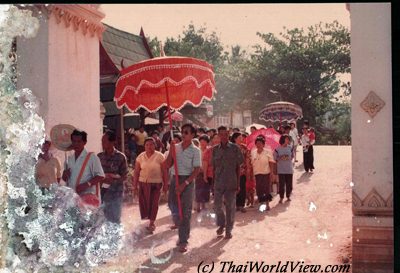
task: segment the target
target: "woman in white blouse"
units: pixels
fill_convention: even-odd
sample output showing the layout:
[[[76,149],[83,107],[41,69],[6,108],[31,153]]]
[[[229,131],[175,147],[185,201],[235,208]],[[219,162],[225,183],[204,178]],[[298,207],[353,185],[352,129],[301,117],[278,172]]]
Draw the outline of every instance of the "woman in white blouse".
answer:
[[[155,150],[155,140],[151,137],[145,139],[144,144],[145,151],[138,156],[135,163],[134,180],[134,188],[135,190],[139,189],[138,196],[139,194],[139,205],[141,217],[142,220],[147,219],[151,220],[147,229],[149,232],[153,232],[156,228],[154,223],[158,212],[161,189],[166,192],[168,187],[167,182],[167,175],[164,163],[165,158],[163,154]]]
[[[272,155],[268,150],[264,149],[265,144],[265,140],[262,136],[258,136],[255,141],[256,149],[252,151],[252,160],[253,172],[255,176],[256,186],[256,193],[260,204],[265,203],[266,205],[266,210],[270,210],[269,203],[272,200],[270,182],[270,177],[271,169],[270,164],[273,164],[274,162]]]

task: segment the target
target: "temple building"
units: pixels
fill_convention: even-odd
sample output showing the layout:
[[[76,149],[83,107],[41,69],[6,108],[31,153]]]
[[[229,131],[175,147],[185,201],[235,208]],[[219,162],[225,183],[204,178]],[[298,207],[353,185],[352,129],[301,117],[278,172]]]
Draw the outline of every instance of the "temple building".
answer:
[[[138,128],[140,124],[140,119],[138,114],[132,113],[127,109],[118,109],[114,101],[115,84],[118,79],[121,70],[135,63],[152,58],[152,54],[143,30],[142,28],[139,35],[135,35],[115,28],[109,25],[103,24],[105,28],[102,38],[99,44],[100,68],[100,100],[102,104],[103,128],[117,131],[119,143],[121,140],[122,124],[124,124],[124,131],[133,128]],[[122,120],[121,113],[124,117]],[[149,121],[154,121],[150,119]]]

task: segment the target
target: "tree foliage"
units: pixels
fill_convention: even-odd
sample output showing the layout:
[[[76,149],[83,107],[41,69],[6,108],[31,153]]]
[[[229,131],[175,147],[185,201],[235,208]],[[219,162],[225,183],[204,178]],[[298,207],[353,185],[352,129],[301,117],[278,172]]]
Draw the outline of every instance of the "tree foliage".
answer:
[[[213,102],[215,114],[224,113],[233,109],[242,110],[252,109],[253,121],[257,122],[259,111],[268,103],[280,100],[289,101],[302,106],[304,116],[314,126],[318,128],[321,117],[335,108],[342,98],[349,96],[351,91],[350,82],[341,82],[340,75],[350,73],[350,32],[336,21],[332,23],[321,23],[304,29],[300,28],[288,29],[284,28],[282,32],[277,35],[270,33],[257,33],[263,42],[254,46],[254,52],[250,54],[237,45],[231,47],[229,51],[225,50],[216,32],[208,33],[205,27],[196,28],[192,23],[176,38],[168,37],[163,45],[166,56],[186,56],[198,58],[205,60],[214,66],[217,94]],[[155,37],[149,44],[155,51],[155,56],[160,56],[157,53],[159,41]]]
[[[280,33],[279,37],[271,33],[266,34],[256,33],[266,44],[256,46],[256,52],[252,56],[253,66],[257,71],[253,80],[260,82],[259,92],[269,98],[270,90],[277,91],[283,101],[290,101],[299,105],[303,108],[304,116],[308,118],[311,122],[315,122],[316,117],[324,114],[329,110],[335,95],[339,92],[343,85],[337,75],[350,72],[350,35],[347,29],[337,22],[329,24],[320,24],[309,27],[307,31],[297,28]]]

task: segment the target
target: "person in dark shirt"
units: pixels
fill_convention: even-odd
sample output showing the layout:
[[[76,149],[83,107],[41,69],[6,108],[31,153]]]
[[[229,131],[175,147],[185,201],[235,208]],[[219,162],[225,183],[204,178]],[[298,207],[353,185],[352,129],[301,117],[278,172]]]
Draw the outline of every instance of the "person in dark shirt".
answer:
[[[105,174],[105,178],[102,182],[101,195],[103,204],[104,202],[104,213],[107,220],[116,223],[120,223],[122,206],[123,188],[123,183],[127,176],[128,170],[126,156],[115,148],[116,134],[111,131],[106,131],[102,138],[103,152],[99,153],[98,156]]]
[[[213,147],[212,156],[212,163],[214,170],[214,207],[216,214],[218,228],[217,231],[217,235],[221,237],[226,227],[225,238],[228,239],[232,238],[232,231],[234,223],[236,204],[236,195],[240,189],[240,166],[244,161],[242,153],[240,149],[236,144],[229,142],[229,132],[225,126],[220,126],[218,129],[218,134],[220,137],[221,143]],[[222,208],[223,200],[225,200],[225,214]]]

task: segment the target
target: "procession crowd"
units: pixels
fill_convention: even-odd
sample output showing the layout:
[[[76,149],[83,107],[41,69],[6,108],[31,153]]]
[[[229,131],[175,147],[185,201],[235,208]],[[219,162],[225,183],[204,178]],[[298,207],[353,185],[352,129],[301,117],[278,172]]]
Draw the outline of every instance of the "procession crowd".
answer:
[[[279,145],[273,150],[266,143],[266,137],[258,132],[255,126],[251,128],[251,135],[255,137],[253,150],[248,148],[248,134],[237,129],[221,126],[217,129],[196,128],[191,124],[185,124],[180,128],[174,127],[172,133],[161,126],[149,135],[142,127],[130,133],[127,156],[116,149],[117,135],[112,131],[106,131],[102,138],[103,151],[97,155],[84,149],[88,140],[86,132],[75,129],[71,135],[72,146],[74,153],[67,158],[62,172],[60,162],[50,154],[51,142],[46,139],[36,165],[36,180],[44,195],[53,183],[62,183],[76,191],[82,203],[103,209],[105,217],[111,222],[120,223],[124,188],[124,181],[128,179],[128,170],[133,166],[133,190],[138,194],[140,215],[142,220],[150,220],[146,230],[152,234],[155,230],[160,197],[163,192],[168,195],[168,204],[172,217],[171,229],[178,230],[179,239],[177,245],[180,252],[186,252],[190,233],[190,222],[193,209],[196,213],[206,208],[213,209],[216,215],[217,236],[225,235],[226,240],[232,238],[236,210],[246,214],[247,207],[254,207],[256,199],[262,213],[270,210],[269,204],[274,195],[273,185],[275,184],[280,203],[286,198],[286,202],[290,201],[293,185],[293,172],[297,157],[296,153],[298,145],[302,146],[305,172],[314,172],[313,146],[315,139],[315,131],[305,122],[300,136],[295,123],[277,128],[280,134]]]

